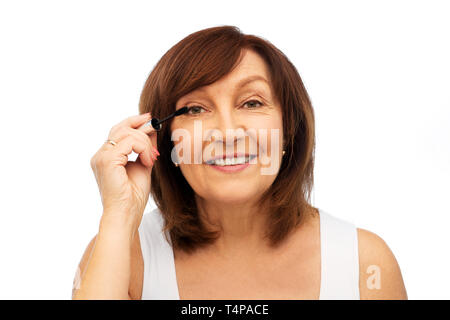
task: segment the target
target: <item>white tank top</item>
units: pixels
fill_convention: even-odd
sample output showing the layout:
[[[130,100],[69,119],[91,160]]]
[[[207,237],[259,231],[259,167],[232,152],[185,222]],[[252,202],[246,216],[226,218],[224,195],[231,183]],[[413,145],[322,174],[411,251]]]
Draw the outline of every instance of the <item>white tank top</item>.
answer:
[[[320,295],[319,300],[360,300],[359,285],[359,265],[357,232],[354,224],[335,217],[319,209],[320,221],[321,265],[321,274]],[[166,232],[169,242],[165,238],[162,231],[163,225],[163,218],[158,208],[143,215],[141,223],[138,229],[144,266],[142,300],[180,300],[176,276],[174,258],[169,231]]]

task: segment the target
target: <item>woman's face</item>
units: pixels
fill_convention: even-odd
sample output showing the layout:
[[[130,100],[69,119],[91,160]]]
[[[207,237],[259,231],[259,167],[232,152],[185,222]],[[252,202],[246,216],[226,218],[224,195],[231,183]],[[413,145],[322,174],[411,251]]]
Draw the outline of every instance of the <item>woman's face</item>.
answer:
[[[283,136],[281,107],[277,103],[269,84],[269,74],[264,60],[256,53],[250,50],[246,50],[242,61],[233,71],[213,84],[199,88],[180,98],[175,105],[177,110],[186,105],[189,109],[188,113],[174,118],[171,124],[172,139],[176,147],[172,152],[172,159],[178,159],[179,169],[174,166],[173,170],[180,170],[197,195],[206,200],[223,203],[247,203],[258,198],[273,183],[279,170],[282,156]],[[237,153],[241,153],[255,158],[240,158]],[[245,160],[245,164],[236,164]],[[251,77],[254,81],[246,81]],[[221,159],[214,161],[214,157]]]

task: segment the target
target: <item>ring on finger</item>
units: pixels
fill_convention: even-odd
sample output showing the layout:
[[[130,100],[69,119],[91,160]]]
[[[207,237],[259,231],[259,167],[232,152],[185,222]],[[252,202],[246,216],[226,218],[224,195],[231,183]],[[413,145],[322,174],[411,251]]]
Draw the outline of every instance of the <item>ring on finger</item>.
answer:
[[[109,143],[113,145],[113,146],[117,145],[117,142],[114,141],[110,139],[105,140],[105,143]]]

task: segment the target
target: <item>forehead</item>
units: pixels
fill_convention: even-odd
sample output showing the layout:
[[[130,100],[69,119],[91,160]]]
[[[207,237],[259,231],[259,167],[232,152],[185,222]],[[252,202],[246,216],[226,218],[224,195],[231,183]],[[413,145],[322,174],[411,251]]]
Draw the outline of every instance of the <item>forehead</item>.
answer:
[[[253,84],[270,89],[270,75],[266,64],[262,57],[253,51],[248,49],[243,51],[243,55],[242,59],[235,69],[224,77],[209,85],[195,89],[192,93],[205,93],[223,87],[233,90],[238,90],[239,88]]]
[[[232,79],[238,79],[250,74],[257,74],[262,76],[268,79],[269,75],[268,69],[266,63],[262,57],[258,54],[252,50],[247,49],[243,51],[243,57],[241,61],[237,67],[227,76]]]

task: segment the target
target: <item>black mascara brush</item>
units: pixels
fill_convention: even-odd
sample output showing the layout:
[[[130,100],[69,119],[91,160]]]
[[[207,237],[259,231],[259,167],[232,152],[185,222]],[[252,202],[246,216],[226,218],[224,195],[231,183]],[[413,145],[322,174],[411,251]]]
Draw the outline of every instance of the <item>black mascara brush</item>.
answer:
[[[162,123],[176,116],[178,116],[188,112],[189,108],[186,106],[185,106],[181,108],[168,116],[160,120],[156,118],[153,118],[143,126],[146,126],[151,125],[156,131],[160,131],[162,127],[161,123]]]

